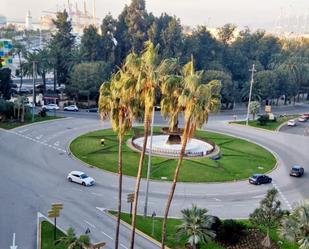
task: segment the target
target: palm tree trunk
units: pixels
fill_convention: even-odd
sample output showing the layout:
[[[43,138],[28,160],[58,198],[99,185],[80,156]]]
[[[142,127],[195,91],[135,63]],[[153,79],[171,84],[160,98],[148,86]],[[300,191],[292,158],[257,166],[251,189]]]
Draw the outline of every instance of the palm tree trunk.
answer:
[[[19,71],[20,78],[20,82],[19,91],[22,87],[23,83],[23,72],[22,68],[21,57],[20,53],[18,53],[19,63],[20,73]]]
[[[118,148],[118,206],[117,223],[116,228],[115,245],[115,249],[118,249],[119,243],[119,239],[120,221],[121,214],[122,196],[122,142],[123,138],[121,132],[123,119],[123,115],[121,113],[121,116],[119,120],[119,125],[120,129],[118,137],[119,141]]]
[[[170,190],[166,206],[165,210],[164,217],[162,225],[162,234],[161,245],[161,249],[165,249],[165,248],[166,228],[169,211],[173,197],[176,187],[178,177],[182,163],[185,152],[186,147],[190,130],[190,121],[187,121],[185,127],[183,134],[183,138],[182,145],[179,157],[175,171],[173,182]]]
[[[46,91],[46,73],[44,70],[42,74],[43,88],[43,93],[47,92]]]
[[[25,107],[23,102],[22,107],[21,120],[22,124],[24,121],[25,111]]]
[[[132,219],[131,226],[132,224],[131,236],[131,240],[130,249],[133,249],[134,247],[135,235],[136,215],[137,211],[138,197],[140,186],[142,170],[143,167],[146,150],[147,141],[148,139],[149,127],[150,119],[147,117],[150,115],[145,114],[144,127],[144,139],[143,146],[139,162],[138,170],[137,174],[136,183],[134,194],[134,198],[132,214]]]

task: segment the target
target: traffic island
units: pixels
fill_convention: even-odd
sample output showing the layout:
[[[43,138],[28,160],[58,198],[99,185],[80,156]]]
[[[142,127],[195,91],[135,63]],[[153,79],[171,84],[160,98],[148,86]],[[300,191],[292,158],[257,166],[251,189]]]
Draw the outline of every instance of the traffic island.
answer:
[[[195,137],[202,140],[213,141],[216,146],[220,148],[220,154],[212,157],[189,157],[185,158],[179,177],[179,182],[226,182],[246,179],[253,174],[258,173],[265,173],[273,170],[276,164],[275,156],[272,153],[258,145],[242,139],[226,135],[205,131],[197,131]],[[118,171],[118,143],[117,134],[110,129],[88,132],[74,139],[70,145],[70,150],[75,157],[89,165],[97,167],[107,171],[117,173]],[[143,128],[139,127],[135,127],[130,133],[125,136],[123,147],[123,174],[129,176],[136,176],[140,153],[132,149],[127,145],[127,141],[138,133],[140,137],[143,133]],[[151,173],[150,178],[154,180],[160,180],[171,181],[176,167],[177,158],[166,158],[153,156],[151,160]],[[154,127],[154,134],[160,134],[160,127]],[[141,177],[146,178],[147,173],[144,169]],[[104,147],[101,143],[102,138],[104,138]]]

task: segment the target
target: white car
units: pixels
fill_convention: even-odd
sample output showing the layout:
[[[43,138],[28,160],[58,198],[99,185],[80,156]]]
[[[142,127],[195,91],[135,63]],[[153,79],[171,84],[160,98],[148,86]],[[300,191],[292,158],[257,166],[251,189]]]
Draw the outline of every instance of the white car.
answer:
[[[75,105],[72,105],[64,107],[64,111],[73,111],[78,112],[79,110],[77,106]]]
[[[291,121],[290,119],[287,123],[288,126],[296,126],[296,122],[293,118]]]
[[[69,182],[75,182],[83,185],[84,186],[90,186],[95,184],[95,180],[91,177],[87,176],[84,172],[78,171],[73,171],[68,174],[67,178]]]
[[[56,104],[50,104],[46,105],[44,105],[43,104],[42,109],[48,110],[46,111],[53,110],[59,110],[59,106]]]
[[[304,116],[300,116],[298,119],[299,122],[306,122],[307,120],[308,119]]]

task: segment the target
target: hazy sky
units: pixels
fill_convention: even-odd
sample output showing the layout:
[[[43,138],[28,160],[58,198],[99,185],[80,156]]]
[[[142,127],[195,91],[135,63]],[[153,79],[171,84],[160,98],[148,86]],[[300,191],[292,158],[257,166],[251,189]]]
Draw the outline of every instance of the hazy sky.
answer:
[[[146,7],[148,11],[158,15],[163,12],[173,15],[175,15],[181,19],[182,24],[194,26],[198,24],[205,24],[211,27],[217,27],[229,22],[242,26],[266,28],[273,25],[281,13],[295,16],[309,14],[309,0],[146,0]],[[0,14],[5,15],[10,19],[24,19],[27,11],[30,10],[34,18],[38,19],[43,10],[56,11],[57,5],[62,8],[64,4],[68,0],[0,0]],[[96,12],[98,17],[103,17],[106,13],[111,12],[114,16],[118,16],[124,5],[131,0],[96,0]],[[70,0],[72,4],[76,1],[82,10],[83,5],[83,0]],[[90,3],[88,8],[91,12],[93,0],[86,0]]]

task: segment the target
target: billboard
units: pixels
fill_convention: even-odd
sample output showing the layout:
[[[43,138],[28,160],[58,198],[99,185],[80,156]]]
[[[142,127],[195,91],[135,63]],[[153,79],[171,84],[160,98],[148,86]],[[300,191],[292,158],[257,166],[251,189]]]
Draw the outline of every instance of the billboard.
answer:
[[[12,41],[8,39],[0,39],[0,56],[2,60],[2,65],[3,67],[7,66],[12,65],[13,61],[12,54],[13,56],[13,50],[12,52],[13,47],[12,45]]]

